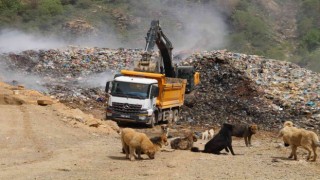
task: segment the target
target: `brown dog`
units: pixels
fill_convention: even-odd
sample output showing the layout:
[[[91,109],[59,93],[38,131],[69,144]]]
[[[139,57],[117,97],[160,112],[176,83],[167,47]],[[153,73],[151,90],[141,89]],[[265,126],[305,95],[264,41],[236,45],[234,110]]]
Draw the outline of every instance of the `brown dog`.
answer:
[[[258,129],[258,126],[255,124],[247,125],[243,124],[245,125],[233,125],[232,136],[239,137],[243,137],[245,141],[246,147],[251,146],[251,138],[254,133],[255,135]]]
[[[189,132],[191,133],[188,133],[186,137],[182,138],[177,138],[171,141],[170,144],[172,149],[186,150],[190,150],[192,148],[193,144],[193,143],[197,141],[197,139],[194,133],[193,132]]]
[[[150,159],[154,159],[156,151],[159,151],[158,146],[155,146],[152,142],[147,136],[146,134],[138,132],[130,128],[123,128],[121,134],[121,139],[123,148],[126,154],[126,158],[131,160],[131,161],[135,160],[135,152],[137,152],[138,158],[141,159],[141,151],[146,154],[147,154]],[[130,151],[130,155],[129,157],[129,153]]]
[[[311,156],[311,150],[314,154],[313,159],[312,161],[316,161],[317,155],[316,150],[318,146],[320,146],[319,140],[317,135],[314,132],[303,129],[298,129],[300,128],[293,127],[293,123],[290,121],[286,121],[284,124],[284,128],[280,129],[279,137],[282,137],[284,142],[285,146],[291,146],[292,150],[289,157],[287,158],[294,158],[294,160],[297,160],[297,155],[296,153],[297,147],[301,146],[302,147],[308,151],[307,161],[308,160],[309,160]]]
[[[169,144],[168,141],[166,133],[164,133],[160,136],[158,136],[151,138],[150,139],[154,145],[159,146],[157,147],[162,148],[163,145],[166,146]]]
[[[160,149],[164,146],[168,146],[169,145],[166,133],[168,132],[162,131],[162,134],[159,136],[154,137],[150,138],[151,142],[155,145],[153,146],[158,146],[158,149]],[[125,150],[123,146],[122,151],[124,154],[125,152]],[[137,152],[139,149],[137,148],[135,153],[137,153]],[[144,154],[142,150],[141,154]]]

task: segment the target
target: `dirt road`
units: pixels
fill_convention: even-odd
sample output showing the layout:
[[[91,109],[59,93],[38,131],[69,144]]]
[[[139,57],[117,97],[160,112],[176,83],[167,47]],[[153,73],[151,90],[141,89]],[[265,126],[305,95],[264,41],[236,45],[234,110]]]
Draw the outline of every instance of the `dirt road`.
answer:
[[[144,159],[132,162],[125,159],[125,155],[121,153],[121,144],[119,136],[116,132],[118,127],[112,122],[98,120],[89,115],[83,113],[77,109],[71,109],[59,103],[47,106],[40,106],[34,103],[36,99],[45,97],[37,92],[21,90],[18,94],[9,86],[0,83],[0,179],[111,179],[229,179],[320,179],[320,158],[315,162],[308,162],[304,160],[306,156],[305,151],[301,149],[298,150],[299,161],[287,160],[290,150],[284,147],[278,148],[274,138],[276,134],[268,132],[260,132],[253,137],[253,147],[249,148],[245,147],[242,139],[234,139],[233,145],[236,156],[229,155],[216,155],[200,153],[194,153],[189,151],[157,152],[155,160],[150,160],[143,154]],[[160,126],[150,129],[140,128],[136,130],[146,133],[150,136],[160,134]],[[200,140],[194,144],[202,149],[206,141]],[[181,128],[171,130],[173,135],[181,133]]]
[[[305,155],[303,150],[299,150],[299,161],[288,160],[284,157],[289,155],[289,149],[283,148],[276,148],[277,144],[272,137],[273,133],[261,133],[253,138],[253,148],[246,148],[242,139],[234,139],[234,150],[237,155],[216,155],[200,153],[193,153],[189,151],[159,152],[154,160],[149,160],[144,156],[145,160],[131,162],[124,158],[124,154],[120,153],[121,145],[118,135],[110,135],[75,126],[62,120],[61,115],[50,106],[24,105],[0,105],[0,163],[0,179],[320,179],[320,159],[316,162],[307,162],[301,157]],[[195,145],[202,147],[205,142],[200,140]],[[156,132],[157,128],[153,130],[147,130]]]

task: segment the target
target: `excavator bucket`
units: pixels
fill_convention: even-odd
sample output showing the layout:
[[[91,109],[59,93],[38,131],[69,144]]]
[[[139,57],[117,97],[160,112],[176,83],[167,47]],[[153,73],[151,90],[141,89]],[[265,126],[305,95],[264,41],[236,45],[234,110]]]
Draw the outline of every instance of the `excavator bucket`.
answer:
[[[148,52],[145,52],[140,55],[142,55],[142,59],[141,57],[140,61],[135,62],[134,66],[134,70],[137,71],[144,72],[148,72],[159,73],[159,64],[157,58],[153,57],[152,58],[152,54]]]

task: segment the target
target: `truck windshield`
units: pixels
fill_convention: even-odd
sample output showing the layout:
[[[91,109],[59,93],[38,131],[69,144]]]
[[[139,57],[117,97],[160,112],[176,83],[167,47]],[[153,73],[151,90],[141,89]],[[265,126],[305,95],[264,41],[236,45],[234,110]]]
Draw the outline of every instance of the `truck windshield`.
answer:
[[[145,99],[148,97],[149,87],[149,85],[147,84],[132,83],[126,82],[119,82],[115,81],[112,87],[111,94],[111,95],[115,96],[126,97],[134,98]]]

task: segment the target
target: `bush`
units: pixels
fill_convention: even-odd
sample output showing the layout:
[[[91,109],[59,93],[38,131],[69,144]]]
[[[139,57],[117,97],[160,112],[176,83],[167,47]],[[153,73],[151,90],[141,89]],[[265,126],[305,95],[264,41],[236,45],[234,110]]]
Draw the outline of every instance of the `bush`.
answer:
[[[77,5],[78,8],[87,9],[91,7],[92,3],[92,1],[90,0],[78,0]]]
[[[320,48],[320,30],[318,29],[312,29],[304,35],[302,41],[303,41],[302,44],[307,47],[308,50],[311,51],[312,51],[318,48],[319,46]]]
[[[38,9],[40,17],[41,16],[54,16],[62,13],[63,11],[63,7],[60,1],[61,0],[41,0]]]

